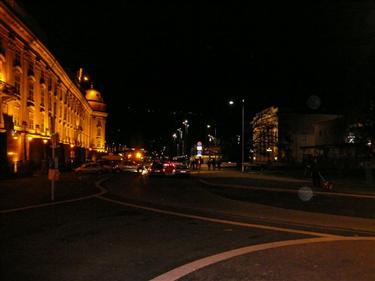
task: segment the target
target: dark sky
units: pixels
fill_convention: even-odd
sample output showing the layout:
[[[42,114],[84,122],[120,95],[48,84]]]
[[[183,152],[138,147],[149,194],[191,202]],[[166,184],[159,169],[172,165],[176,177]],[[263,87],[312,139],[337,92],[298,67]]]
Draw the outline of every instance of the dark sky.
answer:
[[[130,109],[145,106],[170,111],[179,110],[203,112],[206,122],[215,121],[223,127],[229,127],[223,116],[236,114],[227,108],[226,103],[229,97],[246,97],[249,118],[253,112],[273,104],[279,104],[304,110],[309,96],[318,95],[322,101],[321,112],[341,112],[374,93],[375,27],[375,1],[302,1],[298,4],[289,4],[284,1],[240,1],[245,3],[238,3],[234,1],[172,1],[79,1],[73,0],[55,1],[23,0],[24,4],[47,34],[49,46],[64,66],[74,70],[83,65],[92,76],[96,87],[102,92],[110,111],[109,129],[119,128],[132,135],[135,127],[123,125],[136,117],[143,130],[148,130],[147,123],[152,117],[136,114],[124,114]],[[151,129],[174,126],[171,121],[156,120]]]

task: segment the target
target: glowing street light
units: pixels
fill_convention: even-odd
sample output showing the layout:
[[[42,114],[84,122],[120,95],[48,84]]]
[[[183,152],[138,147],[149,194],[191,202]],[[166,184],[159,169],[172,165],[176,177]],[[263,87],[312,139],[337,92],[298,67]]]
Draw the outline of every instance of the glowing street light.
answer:
[[[184,120],[182,123],[185,127],[185,133],[184,137],[182,141],[182,153],[184,154],[188,154],[186,153],[187,141],[188,129],[189,125],[188,120]]]

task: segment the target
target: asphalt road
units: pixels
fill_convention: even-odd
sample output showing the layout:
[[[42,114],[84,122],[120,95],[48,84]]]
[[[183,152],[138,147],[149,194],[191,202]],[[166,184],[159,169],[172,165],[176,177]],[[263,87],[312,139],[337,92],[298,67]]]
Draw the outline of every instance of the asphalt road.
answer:
[[[259,205],[259,195],[237,194],[235,199],[231,194],[234,190],[217,189],[198,182],[196,178],[153,178],[119,174],[102,183],[110,192],[93,198],[59,205],[1,214],[0,236],[0,280],[149,280],[160,276],[159,280],[176,280],[173,276],[187,280],[375,280],[373,265],[375,261],[375,242],[369,238],[358,236],[369,236],[372,220],[367,216],[351,217],[349,212],[340,217],[323,203],[325,213],[311,212],[302,213],[293,203],[282,206],[272,206],[276,199],[267,193],[263,196],[274,199],[263,203],[270,206]],[[331,219],[329,212],[339,219],[341,227],[326,225]],[[329,203],[346,204],[351,208],[351,201],[340,202],[341,198],[336,198]],[[285,216],[283,222],[270,215]],[[298,218],[300,223],[292,222],[285,218]]]

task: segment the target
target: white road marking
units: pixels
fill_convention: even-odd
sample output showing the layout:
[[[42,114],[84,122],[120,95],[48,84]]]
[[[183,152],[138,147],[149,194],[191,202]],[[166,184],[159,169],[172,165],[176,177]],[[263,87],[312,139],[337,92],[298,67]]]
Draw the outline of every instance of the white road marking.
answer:
[[[71,199],[53,202],[39,204],[31,205],[23,207],[10,209],[2,210],[0,210],[0,214],[3,214],[15,212],[28,210],[38,208],[46,207],[63,204],[68,203],[75,202],[92,198],[96,196],[100,196],[106,193],[108,191],[102,187],[101,184],[103,181],[107,180],[107,178],[103,178],[96,182],[95,183],[96,187],[101,191],[98,193],[82,197]]]
[[[176,268],[152,279],[149,281],[172,281],[177,280],[193,272],[203,268],[217,263],[232,258],[251,253],[264,250],[296,245],[303,245],[308,244],[325,242],[344,241],[375,241],[375,237],[322,237],[318,238],[312,238],[291,240],[274,242],[268,243],[249,246],[236,249],[228,251],[207,257],[194,261]]]
[[[133,208],[141,209],[158,213],[170,215],[187,218],[221,224],[234,225],[243,227],[263,229],[268,230],[284,232],[290,233],[307,235],[325,237],[343,237],[338,235],[334,235],[317,232],[300,230],[286,228],[269,226],[265,225],[257,224],[246,223],[235,221],[226,220],[194,215],[183,213],[171,211],[139,205],[124,202],[108,198],[98,195],[97,198],[117,204]]]
[[[257,191],[274,192],[289,193],[296,194],[298,193],[298,189],[277,188],[265,187],[248,186],[242,185],[223,184],[217,183],[212,183],[205,180],[200,179],[199,181],[204,184],[212,186],[218,186],[232,188],[242,189],[257,190]],[[313,191],[314,194],[317,194],[325,196],[342,197],[358,198],[365,199],[375,199],[375,195],[365,194],[359,194],[347,193],[337,192],[323,191],[325,192],[319,191]]]

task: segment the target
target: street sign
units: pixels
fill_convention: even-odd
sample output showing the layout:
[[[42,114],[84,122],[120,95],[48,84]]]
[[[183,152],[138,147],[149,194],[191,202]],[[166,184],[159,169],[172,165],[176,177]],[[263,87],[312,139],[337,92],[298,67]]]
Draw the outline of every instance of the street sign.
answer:
[[[52,181],[53,180],[59,180],[59,178],[60,174],[58,169],[49,169],[48,174],[48,179]]]

